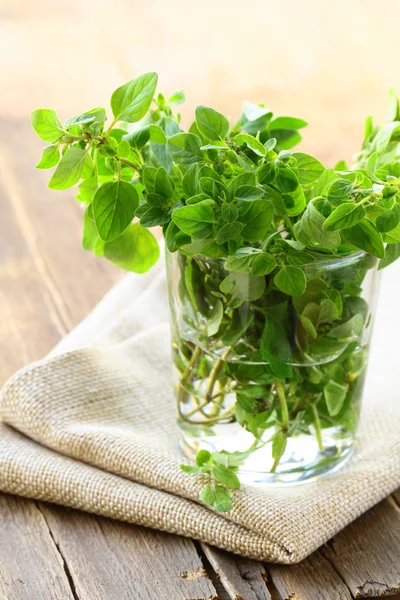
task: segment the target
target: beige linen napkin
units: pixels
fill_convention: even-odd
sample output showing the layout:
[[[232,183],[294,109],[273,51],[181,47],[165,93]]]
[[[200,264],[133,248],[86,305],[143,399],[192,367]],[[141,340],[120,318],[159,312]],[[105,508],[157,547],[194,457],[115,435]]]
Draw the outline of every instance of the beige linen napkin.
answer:
[[[364,402],[362,423],[356,456],[338,474],[323,477],[315,482],[287,488],[256,487],[246,486],[234,493],[233,511],[218,515],[198,501],[202,481],[179,470],[182,457],[178,449],[171,375],[168,317],[163,264],[159,265],[144,276],[128,276],[109,293],[88,318],[60,343],[50,356],[21,370],[6,383],[2,392],[0,435],[0,490],[57,503],[122,520],[195,538],[236,553],[263,560],[290,563],[298,562],[354,519],[400,485],[400,393],[398,386],[397,304],[400,297],[400,266],[394,266],[384,279]]]

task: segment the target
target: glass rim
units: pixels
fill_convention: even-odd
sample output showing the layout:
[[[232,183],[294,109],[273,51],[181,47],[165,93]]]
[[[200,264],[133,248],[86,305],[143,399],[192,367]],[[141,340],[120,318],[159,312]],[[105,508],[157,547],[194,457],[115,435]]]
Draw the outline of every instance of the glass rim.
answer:
[[[338,256],[327,255],[327,259],[313,260],[305,264],[295,265],[299,268],[303,268],[318,265],[320,266],[325,265],[328,267],[340,263],[341,265],[352,264],[364,257],[369,256],[373,256],[368,252],[360,249],[350,254]],[[228,257],[208,257],[200,252],[192,255],[187,255],[179,249],[175,252],[185,256],[196,257],[200,257],[208,261],[225,262]],[[167,249],[167,254],[176,254]]]

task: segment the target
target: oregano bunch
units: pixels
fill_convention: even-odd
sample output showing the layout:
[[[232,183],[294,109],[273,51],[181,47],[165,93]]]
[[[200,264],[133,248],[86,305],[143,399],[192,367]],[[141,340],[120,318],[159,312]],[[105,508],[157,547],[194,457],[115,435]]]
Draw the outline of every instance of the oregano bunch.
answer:
[[[148,228],[161,226],[168,251],[177,257],[180,275],[179,297],[183,307],[183,333],[175,326],[174,359],[178,375],[177,407],[182,430],[211,429],[218,423],[235,423],[251,434],[254,441],[247,452],[232,453],[200,451],[196,466],[183,466],[185,472],[206,474],[210,481],[200,498],[218,510],[230,510],[232,491],[240,486],[237,474],[241,461],[267,444],[271,446],[273,473],[278,469],[289,440],[301,435],[313,435],[322,453],[324,449],[324,431],[333,426],[354,435],[368,349],[362,342],[362,333],[371,321],[370,308],[362,296],[362,283],[377,261],[382,269],[400,257],[400,112],[398,96],[391,90],[387,124],[378,127],[367,117],[363,145],[350,167],[343,161],[328,169],[317,158],[294,149],[307,122],[296,117],[276,116],[262,104],[245,103],[239,119],[234,122],[209,106],[197,106],[193,123],[184,131],[176,107],[185,99],[182,91],[167,98],[156,93],[157,75],[149,72],[121,86],[112,94],[110,118],[104,108],[95,108],[62,123],[51,108],[32,112],[32,126],[47,145],[37,168],[54,168],[48,187],[60,191],[77,185],[77,199],[83,206],[83,247],[127,270],[141,273],[150,269],[159,257],[158,243]],[[349,264],[335,271],[324,272],[325,261],[349,257]]]

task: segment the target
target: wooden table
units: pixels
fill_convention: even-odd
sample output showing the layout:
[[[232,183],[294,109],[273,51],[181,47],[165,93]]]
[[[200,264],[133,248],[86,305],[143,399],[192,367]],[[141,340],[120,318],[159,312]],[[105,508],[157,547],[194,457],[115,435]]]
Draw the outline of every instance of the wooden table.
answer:
[[[87,314],[122,274],[104,261],[91,257],[80,248],[81,208],[72,200],[73,192],[55,193],[47,190],[47,174],[33,170],[42,146],[29,130],[28,113],[37,106],[55,106],[62,118],[107,101],[110,92],[125,80],[145,70],[158,70],[167,93],[185,86],[191,99],[182,113],[187,122],[196,103],[213,104],[235,115],[242,99],[265,100],[278,111],[313,120],[302,148],[316,153],[328,164],[358,148],[362,129],[362,116],[370,112],[384,114],[387,85],[400,83],[398,26],[400,5],[396,0],[385,0],[376,14],[373,3],[365,0],[338,1],[331,5],[313,0],[275,2],[260,0],[232,3],[227,0],[204,0],[196,5],[179,0],[144,2],[128,0],[101,1],[61,0],[2,0],[0,7],[0,293],[0,382],[24,364],[40,357]],[[16,497],[0,495],[0,600],[135,600],[254,599],[331,600],[400,595],[400,531],[400,491],[376,506],[302,563],[295,566],[265,565],[230,555],[194,541]]]

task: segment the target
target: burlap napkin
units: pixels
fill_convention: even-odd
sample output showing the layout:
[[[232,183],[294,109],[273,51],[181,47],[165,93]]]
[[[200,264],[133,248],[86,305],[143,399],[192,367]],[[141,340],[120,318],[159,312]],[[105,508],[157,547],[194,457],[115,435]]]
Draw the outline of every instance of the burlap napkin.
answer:
[[[234,493],[233,510],[226,514],[218,514],[199,503],[198,495],[203,483],[178,469],[182,459],[178,449],[174,401],[172,389],[167,305],[163,264],[146,275],[127,277],[108,294],[89,317],[64,339],[50,356],[21,370],[6,383],[2,393],[0,435],[0,487],[3,491],[62,504],[118,519],[192,537],[236,553],[263,560],[293,563],[301,560],[348,523],[400,485],[400,392],[398,388],[398,317],[397,306],[400,295],[400,266],[392,267],[384,279],[364,402],[362,423],[356,456],[338,474],[323,477],[316,482],[288,488],[246,487]]]

